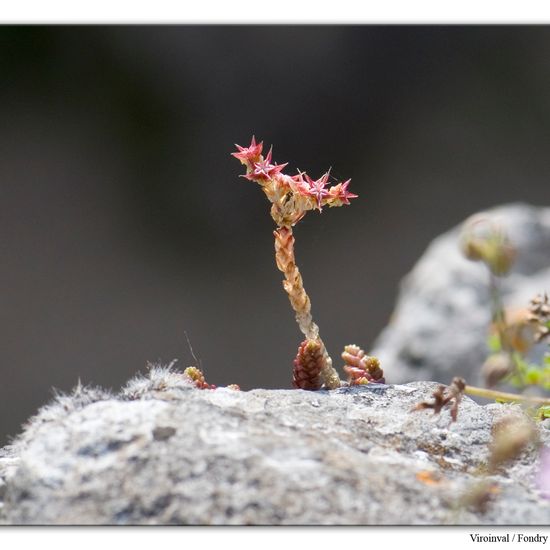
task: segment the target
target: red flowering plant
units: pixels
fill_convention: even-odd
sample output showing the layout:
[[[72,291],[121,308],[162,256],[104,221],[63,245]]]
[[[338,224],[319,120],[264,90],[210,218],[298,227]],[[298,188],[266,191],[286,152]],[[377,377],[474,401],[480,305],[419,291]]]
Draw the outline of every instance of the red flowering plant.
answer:
[[[301,275],[295,261],[293,228],[309,210],[322,210],[323,206],[334,207],[350,204],[350,200],[358,196],[347,190],[351,179],[329,186],[330,170],[315,180],[304,172],[298,171],[293,177],[282,172],[288,163],[276,164],[272,159],[272,149],[263,157],[263,142],[257,143],[254,136],[248,148],[236,145],[237,151],[231,154],[246,167],[246,173],[241,176],[258,184],[272,204],[271,215],[278,228],[274,231],[276,265],[284,275],[283,287],[287,293],[299,327],[306,339],[299,346],[294,363],[293,385],[297,388],[315,390],[322,388],[333,389],[340,387],[341,381],[323,342],[319,335],[319,327],[313,322],[310,299],[305,291]],[[385,381],[377,359],[367,356],[358,346],[347,346],[342,356],[345,362],[344,370],[349,374],[349,385],[355,385]]]

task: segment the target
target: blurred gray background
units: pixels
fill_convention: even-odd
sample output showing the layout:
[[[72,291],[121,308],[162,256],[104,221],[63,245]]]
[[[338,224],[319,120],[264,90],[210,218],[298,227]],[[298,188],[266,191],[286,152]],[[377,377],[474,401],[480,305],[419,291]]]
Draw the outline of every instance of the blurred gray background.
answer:
[[[274,146],[274,159],[319,177],[329,166],[337,179],[352,178],[351,190],[361,195],[351,206],[310,214],[296,227],[297,257],[323,338],[336,361],[344,344],[356,343],[367,349],[390,318],[399,279],[410,269],[432,239],[478,209],[516,200],[547,205],[550,197],[550,27],[297,26],[106,26],[102,27],[6,26],[0,28],[0,343],[1,350],[0,445],[18,432],[21,423],[52,396],[52,386],[67,392],[78,382],[117,388],[151,362],[168,362],[175,358],[182,369],[194,362],[185,338],[186,330],[208,380],[220,386],[235,382],[243,388],[290,388],[292,358],[301,339],[275,264],[269,204],[257,185],[238,177],[243,169],[231,155],[235,142],[247,146],[252,134]],[[391,383],[391,365],[384,365],[387,380]]]

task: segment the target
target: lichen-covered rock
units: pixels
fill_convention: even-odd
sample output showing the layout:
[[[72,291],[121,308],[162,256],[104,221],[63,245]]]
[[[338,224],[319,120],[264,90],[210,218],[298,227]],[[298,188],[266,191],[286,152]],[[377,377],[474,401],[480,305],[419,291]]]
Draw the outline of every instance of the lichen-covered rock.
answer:
[[[429,399],[437,383],[417,382],[401,386],[368,385],[331,391],[275,390],[234,391],[226,389],[197,390],[179,372],[155,368],[145,377],[133,381],[117,396],[79,387],[73,395],[60,397],[30,421],[21,435],[0,453],[0,522],[7,524],[371,524],[546,524],[550,515],[550,502],[541,498],[533,484],[537,471],[537,450],[532,446],[507,468],[489,477],[495,484],[494,498],[485,511],[460,505],[461,498],[479,484],[486,470],[493,423],[505,414],[522,414],[518,407],[498,405],[481,406],[466,397],[461,404],[457,423],[451,423],[447,409],[437,417],[430,411],[410,412],[417,402]],[[550,431],[541,427],[541,442],[548,444]]]
[[[448,383],[456,374],[465,377],[470,384],[481,383],[481,367],[487,356],[486,340],[491,320],[491,312],[488,269],[482,263],[470,261],[463,256],[460,245],[461,224],[433,241],[413,269],[403,280],[395,309],[390,322],[375,342],[371,353],[380,358],[388,381],[399,383],[414,380],[438,380]],[[519,203],[495,208],[487,211],[486,216],[504,229],[517,250],[516,260],[509,274],[502,278],[502,292],[505,305],[510,308],[527,308],[530,299],[539,293],[550,290],[550,208],[534,207]]]

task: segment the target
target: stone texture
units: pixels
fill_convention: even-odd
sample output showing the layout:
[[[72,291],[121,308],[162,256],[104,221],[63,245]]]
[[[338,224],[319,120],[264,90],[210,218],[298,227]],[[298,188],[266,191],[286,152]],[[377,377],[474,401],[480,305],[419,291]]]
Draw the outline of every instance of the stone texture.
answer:
[[[542,499],[532,483],[537,470],[537,450],[531,446],[518,460],[493,478],[500,490],[486,512],[457,506],[461,496],[482,479],[494,421],[506,414],[524,414],[515,406],[494,405],[482,406],[465,397],[456,423],[451,424],[448,410],[436,417],[431,411],[410,412],[415,403],[429,399],[437,384],[424,382],[390,386],[372,385],[330,391],[276,390],[233,391],[228,389],[200,390],[190,387],[181,374],[165,368],[153,368],[148,375],[131,381],[117,396],[79,386],[72,395],[59,397],[30,420],[21,435],[0,453],[0,521],[6,524],[288,524],[546,524],[550,515],[550,501]],[[541,427],[541,442],[550,444],[550,430]]]
[[[390,322],[373,345],[372,353],[380,358],[388,381],[398,383],[414,380],[437,380],[448,384],[456,374],[465,377],[470,384],[481,384],[480,368],[487,356],[486,339],[491,318],[487,268],[482,263],[469,261],[462,255],[459,244],[460,225],[435,239],[409,274],[403,279],[395,309]],[[511,308],[526,307],[530,299],[539,292],[550,291],[550,208],[535,207],[523,204],[513,204],[490,209],[486,216],[502,226],[518,250],[517,259],[509,275],[502,279],[502,292],[505,305]]]

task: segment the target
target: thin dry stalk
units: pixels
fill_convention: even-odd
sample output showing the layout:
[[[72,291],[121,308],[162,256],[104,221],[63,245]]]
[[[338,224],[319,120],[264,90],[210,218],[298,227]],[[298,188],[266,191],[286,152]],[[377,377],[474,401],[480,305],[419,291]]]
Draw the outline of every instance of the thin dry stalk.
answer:
[[[311,312],[311,302],[304,288],[301,274],[296,264],[294,252],[294,239],[292,228],[284,226],[274,231],[275,241],[275,256],[278,269],[285,275],[283,286],[289,297],[299,328],[308,340],[315,340],[319,342],[324,360],[321,375],[325,385],[329,389],[340,388],[341,382],[337,372],[333,367],[331,359],[322,340],[319,336],[319,327],[314,323]]]

